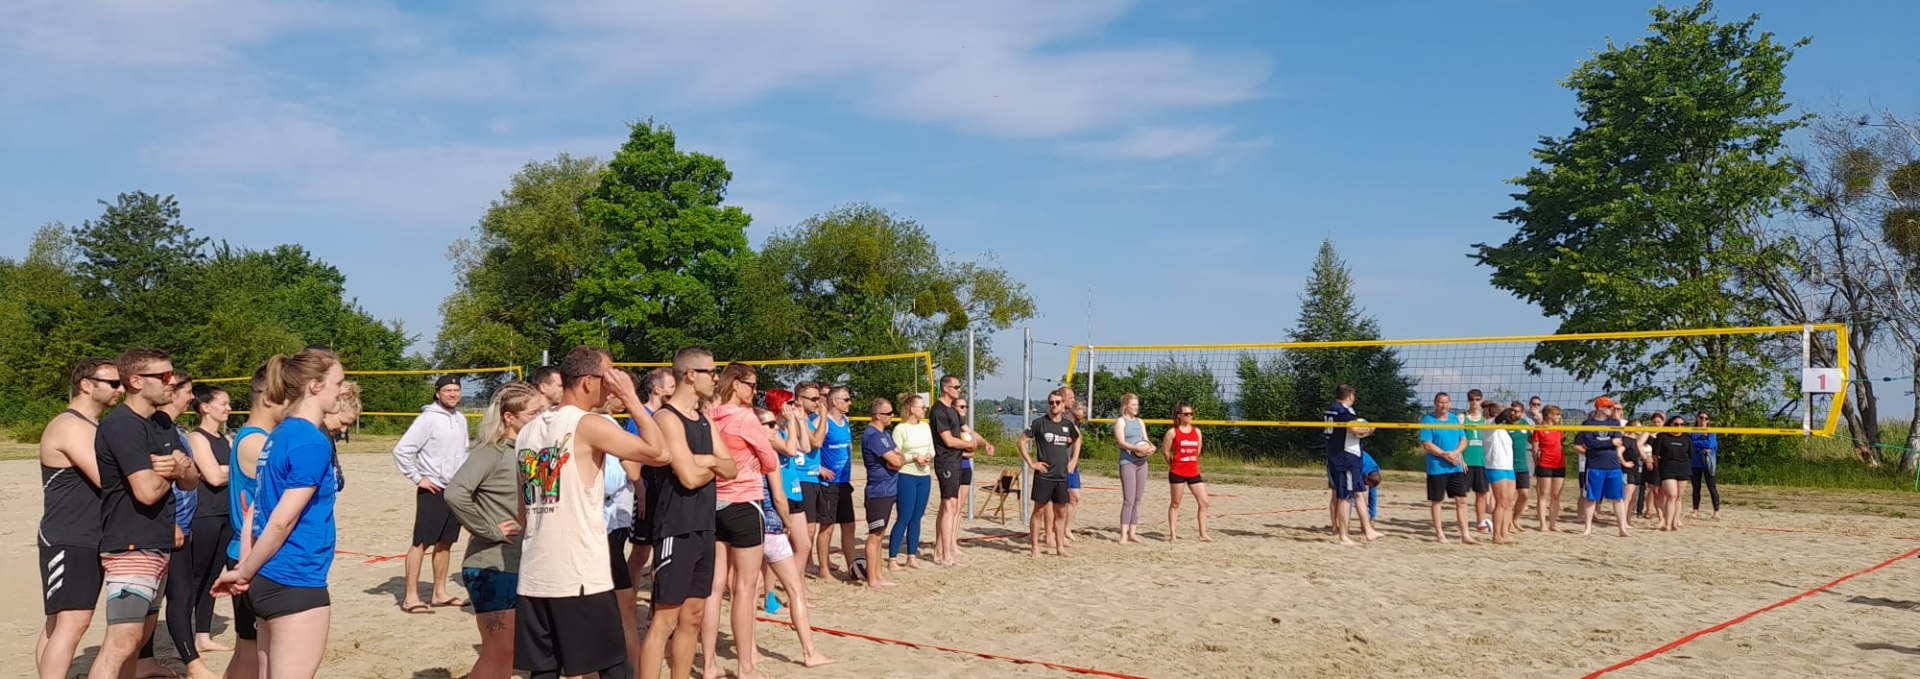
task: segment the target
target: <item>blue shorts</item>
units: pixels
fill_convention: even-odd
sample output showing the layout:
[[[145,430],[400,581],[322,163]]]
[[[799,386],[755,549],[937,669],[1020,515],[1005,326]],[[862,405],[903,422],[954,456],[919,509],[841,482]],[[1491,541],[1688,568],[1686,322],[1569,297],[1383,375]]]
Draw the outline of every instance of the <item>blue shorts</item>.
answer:
[[[1334,491],[1336,499],[1349,500],[1367,491],[1367,487],[1361,458],[1344,453],[1329,457],[1327,467],[1330,488]]]
[[[475,614],[515,610],[517,598],[517,574],[491,569],[465,568],[462,571],[462,581],[469,594]]]
[[[1068,474],[1067,483],[1067,487],[1071,490],[1077,490],[1082,488],[1081,476],[1077,468]]]
[[[1595,502],[1603,500],[1623,500],[1625,493],[1625,477],[1622,469],[1590,469],[1585,470],[1584,479],[1583,497],[1589,501]]]
[[[1489,483],[1510,482],[1517,482],[1517,473],[1512,470],[1502,470],[1488,468],[1486,473]]]

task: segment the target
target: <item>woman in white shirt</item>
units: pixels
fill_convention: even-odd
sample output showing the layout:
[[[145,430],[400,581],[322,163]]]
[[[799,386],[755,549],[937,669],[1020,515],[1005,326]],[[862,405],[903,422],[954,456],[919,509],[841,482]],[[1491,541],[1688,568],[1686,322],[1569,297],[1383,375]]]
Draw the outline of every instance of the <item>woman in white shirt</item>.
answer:
[[[1485,443],[1485,457],[1488,480],[1493,488],[1494,503],[1493,516],[1493,540],[1495,544],[1508,544],[1514,541],[1511,536],[1517,525],[1516,485],[1517,477],[1514,470],[1514,449],[1511,437],[1504,429],[1497,428],[1487,432],[1483,439]],[[1498,404],[1490,402],[1484,406],[1484,415],[1497,426],[1514,424],[1518,419],[1512,412],[1502,409]]]
[[[897,519],[889,535],[887,565],[889,570],[899,570],[898,556],[904,551],[906,555],[905,566],[917,570],[921,528],[930,491],[934,441],[931,425],[926,421],[927,409],[926,399],[918,394],[902,394],[898,400],[903,419],[893,428],[892,435],[905,459],[897,478],[898,496],[896,507]]]

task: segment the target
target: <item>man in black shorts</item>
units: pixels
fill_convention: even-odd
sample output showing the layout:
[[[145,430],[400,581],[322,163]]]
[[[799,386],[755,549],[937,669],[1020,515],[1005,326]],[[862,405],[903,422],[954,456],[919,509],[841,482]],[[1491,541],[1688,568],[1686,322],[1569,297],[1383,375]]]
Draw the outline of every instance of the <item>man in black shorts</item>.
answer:
[[[1034,420],[1017,441],[1017,447],[1024,461],[1033,469],[1032,496],[1034,507],[1030,521],[1030,555],[1038,558],[1042,539],[1049,540],[1057,556],[1068,556],[1062,535],[1069,503],[1067,476],[1078,465],[1082,440],[1078,426],[1064,414],[1064,399],[1061,391],[1057,390],[1048,396],[1048,414]]]
[[[100,421],[95,448],[102,487],[100,556],[106,600],[107,631],[89,675],[93,679],[116,678],[154,631],[161,600],[161,586],[175,542],[176,531],[173,489],[192,490],[198,488],[191,461],[179,451],[178,435],[152,418],[159,407],[173,401],[175,372],[166,351],[135,348],[123,353],[117,362],[128,397]]]
[[[889,517],[893,513],[898,497],[898,470],[906,461],[888,430],[895,412],[894,404],[886,398],[876,398],[870,404],[870,422],[861,435],[862,460],[866,471],[865,503],[866,535],[864,550],[866,585],[876,589],[892,588],[896,584],[884,577],[885,568],[881,568],[882,547],[888,535]]]
[[[707,599],[711,594],[715,567],[716,507],[715,477],[731,479],[737,472],[731,454],[714,454],[727,449],[700,405],[713,399],[719,371],[709,350],[690,346],[677,351],[672,363],[677,383],[675,392],[655,415],[670,459],[665,466],[670,472],[661,489],[658,503],[651,508],[656,552],[651,606],[653,619],[643,643],[640,676],[647,679],[659,678],[661,663],[670,659],[672,676],[679,679],[690,677]]]
[[[70,374],[70,400],[67,409],[52,419],[42,433],[39,445],[44,511],[37,537],[46,621],[36,642],[35,661],[41,677],[67,677],[75,651],[89,626],[99,598],[103,576],[100,563],[101,525],[101,500],[95,438],[101,416],[122,394],[120,371],[111,359],[93,358],[80,362]]]
[[[958,503],[961,487],[960,469],[963,452],[974,450],[976,444],[966,439],[964,418],[954,406],[962,396],[960,379],[950,373],[939,380],[940,395],[931,408],[930,415],[934,441],[934,473],[939,492],[940,502],[936,520],[936,540],[934,562],[941,565],[953,565],[957,559]]]
[[[1452,499],[1460,531],[1461,541],[1466,544],[1476,544],[1467,524],[1464,498],[1468,495],[1469,487],[1464,460],[1467,442],[1460,418],[1451,412],[1451,396],[1443,391],[1434,396],[1434,411],[1422,417],[1421,424],[1453,425],[1445,428],[1426,428],[1420,430],[1419,440],[1426,457],[1427,477],[1427,492],[1433,529],[1437,541],[1443,544],[1449,542],[1442,527],[1441,508],[1443,500]]]
[[[465,600],[449,593],[447,589],[452,544],[458,540],[460,526],[448,507],[442,494],[451,477],[464,463],[470,443],[470,430],[466,418],[457,410],[462,394],[459,379],[451,375],[444,375],[436,381],[435,400],[426,405],[393,450],[396,466],[416,488],[415,514],[411,542],[404,561],[404,589],[402,609],[409,613],[423,613],[431,610],[420,598],[417,583],[423,561],[431,549],[431,606],[465,606]]]

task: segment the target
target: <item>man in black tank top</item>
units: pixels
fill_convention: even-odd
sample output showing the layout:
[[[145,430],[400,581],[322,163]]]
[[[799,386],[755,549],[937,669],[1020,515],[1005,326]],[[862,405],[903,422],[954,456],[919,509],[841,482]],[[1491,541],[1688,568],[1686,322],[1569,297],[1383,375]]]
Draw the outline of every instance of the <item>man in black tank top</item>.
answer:
[[[69,407],[47,424],[38,446],[45,507],[37,539],[45,614],[48,618],[36,643],[35,665],[43,676],[67,676],[74,654],[92,619],[101,589],[103,576],[99,558],[101,535],[99,475],[94,438],[101,415],[123,392],[118,368],[110,359],[94,358],[80,362],[71,373]]]
[[[642,647],[642,679],[660,677],[660,665],[671,657],[672,676],[679,679],[690,677],[707,598],[711,596],[715,543],[715,477],[732,479],[736,472],[731,455],[714,455],[725,447],[699,405],[711,400],[719,374],[709,350],[691,346],[678,351],[673,359],[677,390],[654,415],[671,457],[657,503],[650,508],[655,544],[652,622]],[[750,654],[754,649],[736,649]]]

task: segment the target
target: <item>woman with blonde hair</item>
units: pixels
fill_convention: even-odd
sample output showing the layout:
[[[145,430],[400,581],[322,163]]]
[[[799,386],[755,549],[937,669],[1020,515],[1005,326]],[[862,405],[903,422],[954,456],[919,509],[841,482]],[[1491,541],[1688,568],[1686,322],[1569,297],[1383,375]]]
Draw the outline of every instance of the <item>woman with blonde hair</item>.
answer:
[[[514,381],[497,390],[481,421],[478,440],[444,492],[449,509],[470,535],[462,565],[462,582],[468,590],[481,640],[480,653],[469,675],[473,679],[505,679],[513,676],[513,657],[520,547],[517,538],[520,532],[519,458],[514,444],[520,429],[543,413],[550,404],[533,384]]]
[[[1139,398],[1136,394],[1128,393],[1121,396],[1121,414],[1114,422],[1113,434],[1120,450],[1119,468],[1123,495],[1121,508],[1119,544],[1140,542],[1137,532],[1139,521],[1139,508],[1148,475],[1148,459],[1156,450],[1148,436],[1144,423],[1139,417]]]
[[[1535,478],[1540,482],[1536,502],[1541,531],[1548,532],[1556,531],[1561,504],[1560,499],[1566,472],[1563,430],[1536,429],[1531,436],[1532,449],[1538,456],[1535,461]],[[1549,405],[1543,408],[1541,426],[1560,425],[1563,410],[1556,405]]]
[[[889,534],[887,564],[888,570],[896,570],[901,566],[895,561],[903,551],[906,555],[905,566],[917,569],[921,529],[931,489],[934,452],[934,434],[926,418],[928,405],[920,394],[901,394],[897,402],[903,418],[893,429],[893,436],[904,458],[897,481],[898,494],[897,519]]]
[[[292,356],[276,355],[266,363],[265,400],[286,404],[286,418],[269,434],[257,473],[257,515],[265,520],[253,525],[253,541],[235,569],[224,574],[213,586],[214,595],[246,595],[260,623],[257,643],[261,651],[263,672],[279,679],[309,679],[316,674],[324,656],[330,619],[330,597],[326,585],[335,550],[334,504],[339,488],[328,439],[321,429],[322,419],[338,408],[345,379],[338,357],[327,349],[306,349]]]

